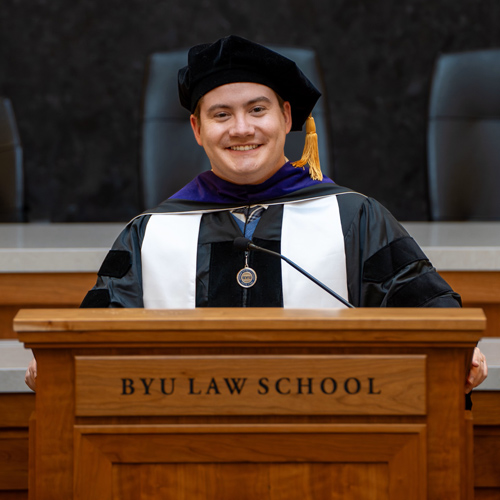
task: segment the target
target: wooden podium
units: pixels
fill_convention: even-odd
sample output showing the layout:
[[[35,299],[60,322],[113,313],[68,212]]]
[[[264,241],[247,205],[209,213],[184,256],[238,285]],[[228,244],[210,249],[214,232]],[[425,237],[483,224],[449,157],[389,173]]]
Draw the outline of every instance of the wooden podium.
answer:
[[[474,347],[485,328],[484,314],[478,309],[366,309],[342,310],[222,309],[171,310],[21,310],[13,323],[21,341],[34,350],[38,363],[36,414],[30,429],[30,500],[131,500],[234,500],[250,499],[295,500],[322,499],[363,500],[452,500],[473,498],[472,424],[464,408],[464,381]]]

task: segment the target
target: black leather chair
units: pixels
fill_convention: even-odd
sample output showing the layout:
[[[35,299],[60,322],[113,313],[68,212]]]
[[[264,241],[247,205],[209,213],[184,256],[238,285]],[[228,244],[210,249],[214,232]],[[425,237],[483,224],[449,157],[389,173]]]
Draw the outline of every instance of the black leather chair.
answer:
[[[428,170],[431,220],[500,220],[500,49],[494,49],[442,55],[437,61],[434,72],[431,93],[428,128]]]
[[[177,89],[177,71],[187,63],[187,49],[178,51],[155,53],[150,56],[146,69],[143,99],[142,122],[142,137],[140,174],[142,185],[143,208],[150,208],[172,195],[201,172],[210,169],[210,164],[203,150],[195,141],[189,121],[189,113],[179,104]],[[313,50],[303,49],[274,47],[275,50],[295,61],[298,65],[323,94],[313,113],[315,119],[318,136],[320,159],[323,173],[331,177],[331,166],[329,150],[329,136],[328,113],[322,74],[316,54]],[[287,137],[286,154],[291,161],[300,159],[304,145],[305,127],[303,132],[291,132]]]
[[[24,222],[24,193],[23,170],[23,160],[22,149],[14,114],[10,100],[6,98],[0,97],[0,222]]]

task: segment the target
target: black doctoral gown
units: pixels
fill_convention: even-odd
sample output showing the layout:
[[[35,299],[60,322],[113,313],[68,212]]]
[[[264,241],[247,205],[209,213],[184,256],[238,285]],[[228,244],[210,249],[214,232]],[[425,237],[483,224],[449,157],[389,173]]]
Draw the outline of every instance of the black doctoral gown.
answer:
[[[131,221],[117,239],[99,270],[97,283],[84,299],[81,307],[144,307],[141,250],[150,218],[165,214],[202,213],[198,237],[196,267],[196,307],[283,307],[282,267],[279,259],[264,253],[249,253],[248,265],[257,271],[259,277],[254,287],[246,289],[238,285],[235,276],[245,263],[244,253],[233,248],[233,240],[242,234],[230,210],[235,208],[260,204],[268,206],[258,223],[252,238],[255,244],[280,253],[284,205],[288,203],[331,196],[337,198],[344,245],[348,301],[356,307],[460,307],[460,298],[439,275],[417,244],[387,210],[373,199],[339,186],[326,178],[322,181],[312,181],[303,169],[297,169],[288,164],[261,186],[237,186],[218,178],[211,172],[203,173],[173,197]],[[162,258],[169,259],[168,248]],[[169,281],[169,275],[160,278]],[[323,231],[330,231],[326,224]]]

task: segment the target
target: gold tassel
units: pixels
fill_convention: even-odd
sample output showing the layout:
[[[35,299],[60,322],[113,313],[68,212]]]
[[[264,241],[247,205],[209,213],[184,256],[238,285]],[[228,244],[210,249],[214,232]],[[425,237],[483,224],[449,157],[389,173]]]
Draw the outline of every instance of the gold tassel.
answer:
[[[295,167],[304,167],[308,162],[309,166],[309,171],[310,177],[314,180],[323,180],[323,175],[321,171],[318,148],[318,141],[314,119],[310,114],[306,121],[306,134],[304,150],[301,159],[291,163]]]

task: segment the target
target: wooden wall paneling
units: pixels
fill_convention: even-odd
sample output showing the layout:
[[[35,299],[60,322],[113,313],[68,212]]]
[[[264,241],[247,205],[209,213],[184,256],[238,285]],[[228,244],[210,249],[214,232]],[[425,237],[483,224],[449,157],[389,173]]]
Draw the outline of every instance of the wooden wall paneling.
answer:
[[[28,500],[28,492],[25,490],[12,490],[8,491],[0,491],[0,500]]]
[[[0,302],[5,305],[14,305],[35,304],[39,306],[47,306],[59,304],[59,307],[79,305],[86,293],[95,283],[97,277],[95,273],[0,273]]]
[[[500,426],[500,391],[487,391],[475,390],[472,395],[473,407],[472,411],[475,426]]]
[[[0,339],[15,339],[16,335],[12,327],[13,320],[19,309],[24,306],[17,306],[13,305],[9,306],[3,304],[0,298]]]
[[[475,495],[474,500],[499,500],[500,496],[500,493],[498,489],[484,488],[476,488],[475,491]]]
[[[487,318],[487,326],[484,333],[484,337],[500,337],[500,299],[498,303],[465,303],[464,307],[481,307],[484,311]],[[500,298],[500,295],[497,295],[497,298]]]
[[[27,490],[28,480],[28,434],[27,430],[0,430],[0,492],[4,490]]]
[[[500,303],[500,271],[440,271],[439,274],[449,283],[451,287],[461,295],[463,300],[468,303]]]
[[[439,274],[447,281],[454,290],[461,295],[464,307],[482,307],[487,317],[487,325],[484,333],[484,337],[498,337],[500,334],[500,271],[441,271]]]
[[[499,482],[500,474],[500,455],[498,451],[500,447],[500,391],[475,391],[473,394],[473,408],[472,413],[474,417],[474,459],[475,481],[475,494],[477,500],[483,500],[500,499],[500,486]]]
[[[28,426],[28,421],[31,414],[35,409],[35,393],[0,393],[0,428],[22,428],[27,430]]]
[[[475,462],[475,483],[476,487],[493,488],[497,488],[500,496],[500,426],[482,427],[475,428],[474,458]]]
[[[34,393],[17,394],[13,393],[0,393],[0,500],[17,499],[27,500],[28,496],[28,474],[29,468],[28,455],[28,417],[35,407],[35,397]]]
[[[0,273],[0,338],[17,338],[12,328],[12,323],[15,316],[21,308],[58,308],[63,307],[78,308],[86,294],[94,285],[97,277],[95,273]]]
[[[96,273],[0,273],[0,338],[16,338],[11,328],[12,320],[19,308],[56,307],[78,307],[89,289],[96,283]],[[485,336],[497,336],[500,329],[500,272],[490,271],[486,272],[474,271],[444,271],[439,272],[462,297],[465,307],[483,307],[489,320]]]

